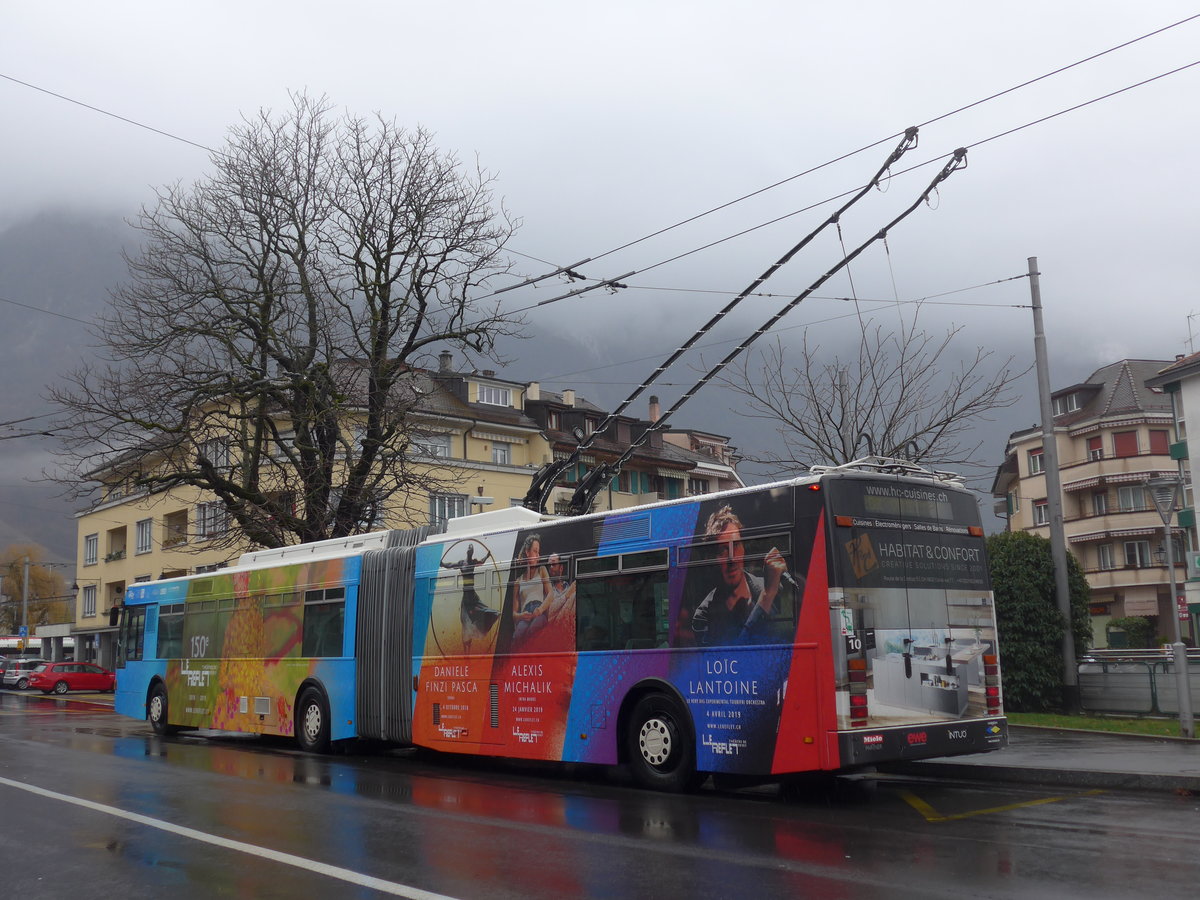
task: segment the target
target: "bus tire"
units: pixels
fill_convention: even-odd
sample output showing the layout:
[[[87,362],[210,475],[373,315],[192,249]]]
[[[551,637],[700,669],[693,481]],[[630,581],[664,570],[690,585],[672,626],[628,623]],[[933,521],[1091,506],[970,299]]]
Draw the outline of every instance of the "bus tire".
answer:
[[[161,736],[174,734],[178,728],[169,724],[169,717],[168,696],[165,686],[160,682],[156,682],[151,689],[147,704],[147,716],[154,732]]]
[[[694,742],[691,738],[686,712],[674,698],[662,693],[651,693],[640,698],[636,703],[630,716],[626,735],[628,759],[634,779],[643,787],[666,792],[680,792],[691,789],[697,784]]]
[[[296,707],[296,739],[301,751],[321,754],[328,753],[330,746],[330,716],[328,704],[322,691],[310,685],[302,691]]]

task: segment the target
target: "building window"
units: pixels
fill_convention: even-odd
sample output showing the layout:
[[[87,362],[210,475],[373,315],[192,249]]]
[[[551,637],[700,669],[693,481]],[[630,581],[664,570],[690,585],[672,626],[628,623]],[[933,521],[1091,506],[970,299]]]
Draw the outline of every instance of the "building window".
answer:
[[[1011,492],[1007,494],[1007,510],[1009,517],[1020,510],[1020,500],[1019,495],[1015,492]]]
[[[164,518],[164,532],[162,546],[166,548],[187,543],[188,519],[187,509],[167,514]]]
[[[1114,558],[1112,545],[1108,544],[1101,544],[1096,547],[1098,568],[1104,570],[1110,570],[1116,567]]]
[[[511,390],[507,388],[501,388],[493,386],[480,384],[478,388],[478,403],[508,407],[512,406],[511,399]]]
[[[1152,454],[1161,455],[1169,455],[1169,433],[1165,430],[1151,430],[1149,433],[1149,449]]]
[[[492,447],[492,464],[505,465],[511,464],[511,446],[505,443],[499,443],[493,442]]]
[[[96,616],[97,585],[89,585],[82,588],[82,616],[87,618]]]
[[[228,529],[228,514],[223,504],[216,502],[196,504],[196,533],[199,538],[206,539],[224,534]]]
[[[1069,412],[1077,411],[1080,407],[1080,401],[1078,393],[1073,393],[1062,397],[1054,398],[1053,403],[1053,415],[1058,416],[1063,415]]]
[[[1090,462],[1104,459],[1103,446],[1103,439],[1099,436],[1096,436],[1087,438],[1087,458]]]
[[[1048,515],[1048,500],[1040,500],[1034,502],[1033,511],[1034,526],[1047,525],[1049,520]]]
[[[210,462],[214,468],[221,470],[229,468],[230,462],[229,444],[227,440],[218,438],[204,441],[198,445],[198,456],[203,458]]]
[[[1029,475],[1035,475],[1044,472],[1043,448],[1029,451],[1028,457]]]
[[[1130,541],[1124,543],[1125,565],[1130,568],[1145,568],[1151,566],[1149,541]]]
[[[431,524],[435,526],[444,527],[448,520],[466,515],[467,503],[467,495],[457,494],[433,494],[430,498],[430,516]]]
[[[137,522],[135,528],[135,553],[140,554],[147,553],[151,551],[153,547],[152,539],[153,523],[153,519],[144,519]]]
[[[1113,440],[1114,456],[1119,458],[1138,456],[1138,437],[1136,431],[1128,431],[1126,432],[1117,432],[1113,434]]]
[[[98,534],[94,534],[85,536],[84,543],[84,565],[95,565],[98,561]]]
[[[547,414],[547,429],[560,430],[561,422],[560,414],[556,411],[549,411]]]
[[[617,484],[616,491],[624,493],[636,493],[635,486],[636,473],[632,473],[628,471],[622,470],[617,474]]]
[[[1143,487],[1139,485],[1127,485],[1118,488],[1118,509],[1123,512],[1141,511],[1147,509]]]
[[[448,433],[438,435],[425,435],[414,438],[412,444],[415,452],[419,455],[442,458],[448,458],[451,454],[451,437]]]
[[[689,495],[694,496],[708,493],[710,488],[708,479],[700,478],[689,478],[687,489]]]
[[[1096,492],[1092,494],[1092,511],[1093,515],[1099,516],[1107,514],[1108,510],[1107,496],[1107,492]]]

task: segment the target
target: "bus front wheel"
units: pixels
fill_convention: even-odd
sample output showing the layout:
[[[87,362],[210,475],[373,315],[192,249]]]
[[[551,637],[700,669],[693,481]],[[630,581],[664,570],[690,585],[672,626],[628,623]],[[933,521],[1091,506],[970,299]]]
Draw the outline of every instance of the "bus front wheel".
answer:
[[[656,693],[647,695],[638,700],[631,714],[626,735],[628,756],[633,776],[638,783],[647,788],[670,792],[679,792],[690,789],[696,784],[695,749],[687,724],[686,713],[677,701],[664,694]]]
[[[314,687],[308,687],[302,692],[296,708],[296,738],[301,750],[313,753],[327,753],[330,745],[330,719],[328,705],[322,692]]]
[[[159,735],[166,735],[174,733],[177,729],[169,724],[168,715],[168,698],[165,686],[158,682],[152,689],[147,705],[147,716],[154,732]]]

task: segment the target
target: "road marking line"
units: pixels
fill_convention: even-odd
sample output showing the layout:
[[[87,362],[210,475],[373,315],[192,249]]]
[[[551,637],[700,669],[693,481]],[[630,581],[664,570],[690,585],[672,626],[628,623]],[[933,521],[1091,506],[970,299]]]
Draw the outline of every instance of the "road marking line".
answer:
[[[0,777],[0,784],[110,815],[202,842],[259,857],[411,900],[454,900],[454,898],[370,876],[347,869],[322,863],[302,857],[222,837],[103,804]]]
[[[1039,799],[950,815],[942,815],[925,801],[908,791],[901,791],[900,796],[929,822],[934,823],[954,821],[976,816],[1010,811],[1018,809],[1048,804],[1081,797],[1094,796],[1106,792],[1099,789],[1093,789],[1082,793]]]

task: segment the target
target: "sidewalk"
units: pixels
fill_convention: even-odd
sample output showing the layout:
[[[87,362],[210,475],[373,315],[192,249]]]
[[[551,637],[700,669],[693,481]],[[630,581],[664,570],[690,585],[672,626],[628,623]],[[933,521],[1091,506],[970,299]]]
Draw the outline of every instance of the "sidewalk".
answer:
[[[1017,726],[1010,726],[1009,745],[1004,750],[958,757],[893,763],[880,767],[880,771],[930,777],[957,777],[965,779],[1036,783],[1072,787],[1194,792],[1200,795],[1200,741]]]

